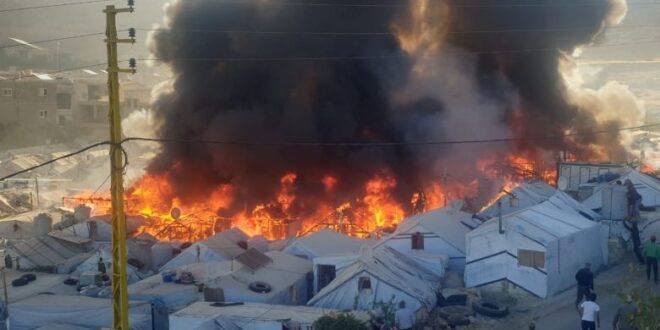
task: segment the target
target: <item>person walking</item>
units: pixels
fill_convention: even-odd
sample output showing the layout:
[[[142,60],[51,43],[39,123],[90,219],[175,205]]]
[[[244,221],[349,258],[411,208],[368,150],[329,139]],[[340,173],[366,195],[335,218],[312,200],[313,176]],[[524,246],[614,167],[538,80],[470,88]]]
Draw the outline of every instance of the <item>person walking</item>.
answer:
[[[600,316],[599,314],[600,308],[596,301],[597,296],[594,292],[587,295],[587,300],[580,305],[581,323],[582,330],[595,330],[596,328],[600,328]]]
[[[406,303],[402,300],[399,304],[399,310],[396,311],[395,316],[395,325],[398,330],[412,330],[415,320],[412,310],[406,308]]]
[[[593,279],[593,274],[591,270],[591,264],[587,262],[584,268],[581,269],[576,273],[575,278],[577,282],[577,297],[575,302],[575,306],[577,309],[580,302],[586,297],[594,290]]]
[[[658,280],[658,255],[660,254],[660,250],[657,245],[655,236],[651,236],[651,240],[644,245],[643,253],[646,259],[646,269],[647,281],[649,281],[651,277],[651,271],[653,271],[654,276],[654,280],[657,284]]]
[[[629,230],[631,235],[631,239],[633,247],[633,251],[641,265],[645,265],[645,260],[641,252],[641,243],[638,225],[638,221],[635,219],[631,220],[625,219],[624,218],[623,223],[624,227]]]
[[[626,304],[620,307],[615,315],[613,322],[613,330],[638,330],[638,328],[633,324],[632,319],[633,316],[638,313],[638,310],[635,304],[634,304],[630,295],[627,295],[625,299]]]

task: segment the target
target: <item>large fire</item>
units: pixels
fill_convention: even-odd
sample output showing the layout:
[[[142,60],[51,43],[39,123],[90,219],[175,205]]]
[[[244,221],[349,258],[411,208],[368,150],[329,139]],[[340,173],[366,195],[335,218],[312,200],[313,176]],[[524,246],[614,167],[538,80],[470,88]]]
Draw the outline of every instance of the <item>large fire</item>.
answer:
[[[394,189],[400,184],[390,172],[384,170],[371,176],[364,186],[360,197],[349,200],[343,200],[337,196],[326,202],[321,202],[313,206],[314,211],[309,216],[300,216],[293,205],[301,198],[295,193],[299,175],[292,172],[284,173],[279,180],[280,188],[276,196],[251,208],[245,208],[233,214],[227,214],[227,208],[233,201],[236,187],[226,184],[219,186],[207,198],[193,202],[184,202],[174,193],[174,188],[166,175],[146,174],[126,190],[125,207],[127,216],[139,216],[145,220],[137,233],[148,233],[162,240],[193,241],[203,239],[230,227],[238,227],[251,236],[262,235],[270,240],[303,235],[324,227],[353,236],[367,237],[391,230],[406,217],[430,209],[447,206],[449,201],[474,198],[479,192],[479,179],[458,179],[446,174],[429,183],[411,196],[408,203],[398,202],[393,195]],[[482,177],[493,182],[507,190],[513,189],[517,183],[530,178],[542,179],[550,183],[554,181],[555,173],[550,170],[540,170],[532,160],[509,155],[504,162],[492,158],[479,161],[476,166]],[[67,206],[72,207],[82,202],[91,206],[95,215],[110,215],[109,193],[93,196],[89,193],[84,193],[68,200]],[[326,192],[331,195],[341,178],[326,175],[321,180]],[[500,196],[501,190],[491,192],[490,199]]]

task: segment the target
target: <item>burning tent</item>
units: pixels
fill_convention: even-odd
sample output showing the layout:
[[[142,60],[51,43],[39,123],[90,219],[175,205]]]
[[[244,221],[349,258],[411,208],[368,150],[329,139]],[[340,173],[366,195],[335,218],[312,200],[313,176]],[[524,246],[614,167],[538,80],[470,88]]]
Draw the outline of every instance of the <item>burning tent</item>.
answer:
[[[412,251],[424,251],[428,253],[441,255],[449,258],[449,268],[462,273],[465,265],[465,235],[470,231],[470,227],[472,215],[452,208],[441,208],[416,215],[399,224],[395,232],[383,239],[372,247],[377,250],[384,247],[391,247],[406,254]]]
[[[553,295],[574,285],[574,272],[589,261],[596,270],[606,264],[608,256],[607,243],[607,234],[598,223],[589,220],[571,208],[559,209],[549,201],[545,202],[502,216],[502,231],[500,232],[498,217],[491,219],[466,235],[466,253],[465,282],[467,287],[479,287],[507,281],[536,296],[544,298]]]
[[[292,5],[287,1],[234,1],[197,0],[172,2],[163,26],[150,35],[150,52],[172,70],[172,80],[160,86],[152,107],[155,136],[167,140],[148,167],[146,175],[127,190],[127,213],[154,216],[159,224],[174,222],[169,215],[174,206],[205,219],[194,222],[203,237],[229,225],[274,239],[298,235],[325,221],[363,237],[379,229],[396,225],[410,213],[413,196],[425,196],[422,209],[438,208],[451,198],[469,197],[481,205],[507,177],[489,172],[486,165],[522,159],[526,165],[516,178],[533,176],[551,179],[556,154],[563,149],[586,158],[622,158],[628,153],[616,128],[635,125],[643,111],[626,85],[611,83],[596,91],[575,84],[572,53],[581,46],[594,43],[606,28],[620,23],[626,12],[624,1],[598,0],[583,6],[564,0],[553,6],[501,6],[470,0],[466,6],[452,1],[371,1],[379,6],[364,6],[364,0],[347,0],[347,6],[322,6]],[[491,144],[433,144],[455,140],[509,140]],[[611,130],[612,134],[590,134],[595,130]],[[625,106],[627,116],[615,116]]]
[[[244,252],[247,247],[248,236],[244,232],[237,228],[233,228],[210,237],[202,241],[196,242],[181,252],[175,257],[162,266],[160,270],[173,270],[189,264],[201,262],[216,261],[231,260],[238,255]]]
[[[565,193],[554,188],[542,181],[528,181],[517,186],[507,193],[501,192],[494,201],[493,201],[480,212],[477,217],[483,219],[487,219],[511,213],[540,204],[545,202],[559,210],[570,210],[581,215],[586,218],[593,221],[600,219],[599,215],[586,206]]]

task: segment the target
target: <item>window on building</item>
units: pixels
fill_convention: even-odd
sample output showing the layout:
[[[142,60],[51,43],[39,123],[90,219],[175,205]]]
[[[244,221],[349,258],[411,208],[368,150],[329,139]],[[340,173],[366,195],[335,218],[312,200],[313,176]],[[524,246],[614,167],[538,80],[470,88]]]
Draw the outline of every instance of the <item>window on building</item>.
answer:
[[[358,290],[361,291],[369,289],[369,290],[372,288],[371,285],[370,277],[359,277],[358,286]]]
[[[39,118],[42,119],[46,119],[48,116],[48,111],[46,110],[40,110],[39,113]]]
[[[540,268],[545,268],[545,253],[540,251],[529,250],[519,249],[518,252],[518,265],[521,266]]]
[[[424,236],[421,232],[417,232],[411,235],[411,248],[414,250],[424,250]]]
[[[60,109],[71,109],[72,101],[72,95],[67,93],[58,93],[57,96],[57,108]]]
[[[336,269],[335,265],[323,265],[321,264],[317,266],[318,270],[317,275],[317,280],[318,290],[320,290],[329,284],[333,280],[335,279],[336,275]]]
[[[9,97],[13,96],[13,89],[9,88],[4,88],[3,91],[3,96],[5,96]]]
[[[38,96],[42,96],[40,97],[46,96],[48,95],[48,91],[47,88],[39,88],[38,92]]]

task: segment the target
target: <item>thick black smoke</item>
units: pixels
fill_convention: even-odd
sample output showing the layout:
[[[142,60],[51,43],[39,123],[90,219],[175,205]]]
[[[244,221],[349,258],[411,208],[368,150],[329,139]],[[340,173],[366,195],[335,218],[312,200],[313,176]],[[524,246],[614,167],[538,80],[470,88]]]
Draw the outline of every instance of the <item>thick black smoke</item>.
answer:
[[[605,26],[617,3],[607,0],[506,1],[462,0],[453,2],[450,27],[449,42],[478,54],[478,69],[476,73],[483,92],[502,102],[506,110],[503,120],[509,122],[517,136],[560,136],[570,129],[582,134],[600,129],[590,113],[583,111],[567,100],[567,93],[559,66],[565,54],[571,54],[577,46],[592,43]],[[603,136],[587,135],[578,136],[577,141],[563,140],[539,140],[518,143],[519,150],[530,151],[540,148],[550,150],[565,150],[588,156],[582,147],[592,143],[603,143]],[[509,83],[514,86],[520,99],[520,104],[508,104],[511,99],[500,99],[510,87]],[[612,148],[610,156],[621,152],[617,134],[606,136]],[[607,123],[608,128],[617,127],[616,123]],[[479,31],[479,33],[461,33],[469,31]]]
[[[158,135],[167,139],[257,142],[360,142],[440,140],[451,138],[442,133],[442,116],[451,100],[423,98],[394,106],[391,97],[408,83],[415,58],[402,50],[395,35],[387,34],[350,34],[357,32],[390,32],[395,22],[413,24],[408,5],[422,1],[344,0],[341,4],[376,4],[382,6],[318,6],[290,5],[306,1],[241,1],[187,0],[177,2],[170,8],[167,29],[154,34],[153,54],[171,66],[175,78],[173,91],[160,96],[153,108],[165,123]],[[561,50],[570,51],[577,45],[589,42],[600,29],[609,10],[608,1],[583,0],[590,5],[579,6],[577,0],[545,1],[524,1],[531,6],[471,7],[466,5],[503,4],[499,1],[461,1],[450,3],[450,30],[461,31],[516,29],[548,31],[498,34],[450,34],[447,42],[470,51],[505,51],[479,55],[477,72],[481,96],[502,104],[501,121],[512,121],[513,101],[509,99],[511,84],[519,91],[523,103],[514,110],[523,112],[521,135],[560,135],[566,128],[583,125],[591,120],[567,102],[558,68]],[[260,146],[169,143],[151,165],[150,171],[169,174],[180,196],[194,200],[206,196],[221,183],[233,183],[238,190],[234,211],[272,200],[280,186],[279,178],[288,171],[299,174],[296,188],[303,197],[296,206],[300,211],[313,210],[317,199],[328,200],[322,179],[326,174],[340,178],[334,196],[341,196],[340,203],[363,194],[365,181],[387,169],[398,180],[395,196],[405,205],[426,180],[437,178],[434,167],[443,157],[443,149],[411,147]],[[555,141],[539,147],[556,150],[567,147]],[[304,32],[300,34],[222,32],[223,31],[281,32]],[[544,51],[518,51],[538,48]]]

